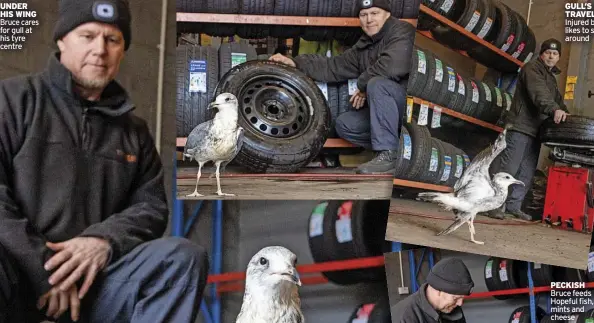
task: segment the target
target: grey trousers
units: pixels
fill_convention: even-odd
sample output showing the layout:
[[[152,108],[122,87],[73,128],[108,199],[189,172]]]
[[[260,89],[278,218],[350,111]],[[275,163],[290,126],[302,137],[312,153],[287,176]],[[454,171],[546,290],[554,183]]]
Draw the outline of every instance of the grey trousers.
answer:
[[[81,315],[78,322],[90,323],[149,322],[161,323],[170,322],[192,323],[196,321],[206,282],[208,267],[207,253],[204,249],[183,238],[167,237],[142,244],[106,268],[96,279],[90,291],[81,302]],[[26,282],[19,283],[16,269],[5,261],[0,260],[0,323],[42,322],[43,314],[37,313],[33,316],[35,300],[31,299],[25,288]],[[69,310],[59,318],[58,323],[71,322]],[[26,318],[15,312],[14,308],[21,309],[28,309],[29,316]]]
[[[405,87],[393,81],[383,77],[374,77],[369,82],[367,88],[367,103],[363,108],[346,112],[337,117],[335,126],[338,136],[358,146],[377,151],[390,150],[397,150],[399,146],[399,141],[400,129],[406,108],[406,91]]]
[[[505,206],[506,211],[520,211],[526,194],[531,188],[539,157],[541,144],[537,138],[534,138],[520,132],[509,130],[506,136],[507,147],[493,162],[491,166],[491,173],[504,172],[508,173],[525,184],[525,186],[517,185],[510,186],[510,191]]]

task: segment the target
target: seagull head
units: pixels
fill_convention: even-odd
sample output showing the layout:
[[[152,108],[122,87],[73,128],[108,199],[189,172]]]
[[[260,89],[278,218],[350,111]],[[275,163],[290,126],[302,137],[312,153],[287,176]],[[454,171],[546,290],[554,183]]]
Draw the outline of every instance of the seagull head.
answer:
[[[297,258],[295,254],[286,248],[278,246],[272,246],[264,248],[254,255],[247,266],[246,281],[247,285],[255,284],[262,287],[275,288],[283,286],[301,286],[300,278],[296,269]]]
[[[221,93],[223,94],[219,94],[213,102],[209,104],[209,109],[216,108],[220,111],[224,109],[230,109],[237,110],[238,106],[238,100],[236,96],[230,93]]]
[[[507,188],[511,185],[516,184],[524,186],[525,184],[521,181],[514,178],[514,177],[507,173],[503,172],[498,172],[500,173],[495,174],[493,178],[493,182],[499,186],[503,188]]]

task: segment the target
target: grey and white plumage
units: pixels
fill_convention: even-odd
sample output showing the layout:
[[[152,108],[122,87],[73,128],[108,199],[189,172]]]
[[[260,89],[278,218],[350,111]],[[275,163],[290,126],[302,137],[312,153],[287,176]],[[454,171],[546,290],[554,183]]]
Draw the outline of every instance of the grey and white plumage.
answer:
[[[220,180],[220,169],[225,167],[229,162],[233,160],[240,150],[243,142],[243,129],[238,124],[238,110],[239,106],[237,98],[232,93],[222,93],[216,97],[215,101],[209,105],[209,109],[217,107],[218,111],[214,118],[200,124],[194,128],[188,136],[183,155],[184,160],[188,157],[197,161],[199,165],[197,176],[195,191],[187,197],[195,197],[204,195],[198,193],[198,185],[201,175],[201,169],[207,163],[212,161],[216,167],[217,189],[217,194],[221,196],[234,196],[234,194],[223,193],[221,189]]]
[[[455,221],[447,228],[436,235],[444,235],[453,232],[465,223],[468,223],[469,228],[471,235],[471,241],[478,244],[484,244],[484,242],[474,240],[475,231],[473,223],[476,213],[487,212],[501,207],[507,198],[508,192],[508,187],[513,184],[517,184],[524,185],[524,183],[516,179],[508,173],[502,172],[497,173],[491,178],[489,171],[490,166],[493,161],[506,147],[506,139],[507,127],[498,137],[494,144],[481,151],[473,160],[464,172],[461,178],[455,184],[453,193],[445,193],[425,192],[418,195],[420,199],[440,204],[443,207],[447,210],[453,210],[455,214]]]
[[[301,283],[296,267],[297,258],[295,254],[286,248],[278,246],[270,246],[262,249],[252,257],[247,267],[245,291],[242,306],[235,323],[303,323],[304,319],[301,309],[301,304],[298,289]]]

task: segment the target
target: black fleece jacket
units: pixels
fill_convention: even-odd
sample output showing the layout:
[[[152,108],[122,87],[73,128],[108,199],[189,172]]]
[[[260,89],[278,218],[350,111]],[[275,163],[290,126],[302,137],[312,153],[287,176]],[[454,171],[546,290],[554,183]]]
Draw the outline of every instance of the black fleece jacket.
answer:
[[[124,89],[114,81],[108,86],[99,102],[88,102],[74,94],[71,73],[59,62],[59,52],[50,57],[45,70],[37,74],[6,79],[0,82],[0,244],[17,260],[17,267],[28,277],[37,298],[50,289],[48,278],[52,274],[43,268],[44,263],[55,253],[45,246],[46,241],[59,242],[79,236],[102,237],[112,245],[111,263],[141,243],[160,237],[167,227],[168,210],[163,181],[162,165],[146,123],[131,113],[134,107]]]
[[[521,132],[532,137],[538,137],[539,131],[543,121],[548,118],[553,117],[556,111],[560,109],[568,113],[568,111],[557,85],[557,81],[554,75],[558,75],[562,72],[556,67],[550,69],[546,66],[540,57],[537,58],[524,65],[519,75],[518,80],[509,113],[506,116],[505,122],[514,130]]]
[[[390,16],[378,33],[370,37],[364,34],[352,48],[348,49],[340,55],[329,58],[323,55],[311,54],[300,55],[294,58],[297,68],[301,70],[314,80],[324,82],[339,82],[357,78],[357,87],[362,92],[367,92],[367,85],[371,78],[378,76],[387,78],[405,86],[407,85],[416,30],[414,26],[406,22]]]

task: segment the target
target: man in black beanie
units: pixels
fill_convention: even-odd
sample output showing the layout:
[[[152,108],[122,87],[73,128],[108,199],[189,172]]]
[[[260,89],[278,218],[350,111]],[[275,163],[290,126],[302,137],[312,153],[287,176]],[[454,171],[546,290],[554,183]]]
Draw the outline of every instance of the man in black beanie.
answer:
[[[510,128],[506,135],[507,148],[492,162],[491,173],[506,172],[526,184],[512,186],[506,202],[501,208],[488,212],[489,216],[498,219],[503,219],[506,213],[518,218],[529,221],[533,218],[521,210],[522,205],[526,194],[531,188],[540,153],[541,143],[539,139],[539,130],[543,121],[548,118],[553,118],[555,123],[565,122],[568,111],[557,85],[556,75],[560,74],[560,69],[556,65],[559,60],[561,52],[561,43],[555,39],[547,39],[541,45],[539,57],[525,64],[518,76],[518,80],[510,109],[504,121]]]
[[[360,23],[364,33],[355,45],[338,56],[332,57],[310,54],[290,58],[279,54],[274,55],[269,59],[290,65],[303,71],[314,80],[321,82],[342,82],[356,78],[356,88],[352,91],[350,101],[354,109],[337,116],[335,130],[340,137],[358,146],[373,150],[377,153],[374,159],[358,167],[357,173],[394,173],[398,155],[400,132],[406,108],[406,89],[411,63],[411,57],[416,30],[414,26],[404,21],[391,17],[389,0],[357,0]]]
[[[463,303],[464,297],[469,295],[474,287],[474,283],[466,266],[460,259],[454,258],[448,258],[440,261],[431,268],[425,284],[421,285],[419,290],[405,299],[399,302],[391,308],[392,320],[393,323],[412,323],[453,322],[463,318],[463,313],[461,307]]]
[[[130,10],[126,0],[62,0],[59,4],[59,17],[55,29],[55,38],[60,51],[51,55],[45,69],[40,73],[0,81],[0,323],[41,322],[44,318],[90,322],[195,322],[206,281],[208,262],[205,250],[181,238],[161,238],[167,228],[168,208],[163,181],[162,164],[146,122],[132,114],[134,105],[127,93],[115,79],[125,52],[130,46]]]

